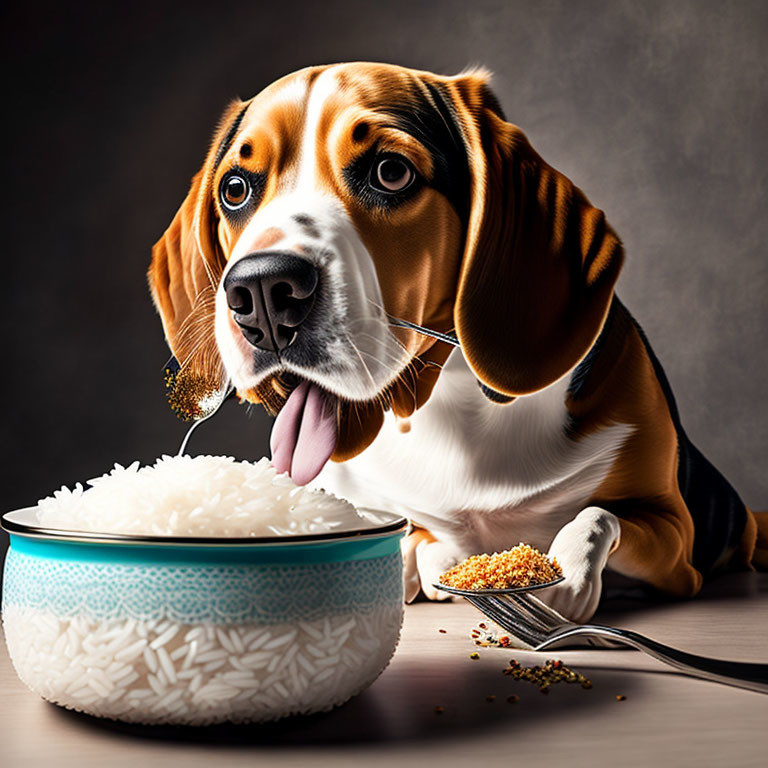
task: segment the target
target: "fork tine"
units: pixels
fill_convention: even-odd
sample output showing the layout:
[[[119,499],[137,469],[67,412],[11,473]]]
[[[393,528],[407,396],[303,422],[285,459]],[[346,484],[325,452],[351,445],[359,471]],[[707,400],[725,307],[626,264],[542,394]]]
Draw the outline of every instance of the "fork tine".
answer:
[[[543,620],[536,614],[535,610],[531,610],[529,605],[525,600],[513,595],[506,595],[504,601],[509,606],[509,610],[514,613],[518,621],[523,621],[539,634],[545,637],[551,629],[551,624]]]
[[[513,600],[525,608],[539,623],[546,632],[572,624],[560,614],[556,611],[548,606],[540,599],[534,595],[522,593],[508,596]]]
[[[510,623],[506,617],[489,604],[488,598],[482,597],[465,598],[472,604],[484,615],[491,619],[500,626],[507,631],[514,632],[514,630],[510,625]]]
[[[507,617],[509,623],[515,626],[516,630],[522,628],[530,635],[537,639],[537,644],[543,641],[547,637],[548,627],[544,626],[528,613],[523,606],[517,604],[507,599],[509,595],[502,598],[489,598],[496,609]]]

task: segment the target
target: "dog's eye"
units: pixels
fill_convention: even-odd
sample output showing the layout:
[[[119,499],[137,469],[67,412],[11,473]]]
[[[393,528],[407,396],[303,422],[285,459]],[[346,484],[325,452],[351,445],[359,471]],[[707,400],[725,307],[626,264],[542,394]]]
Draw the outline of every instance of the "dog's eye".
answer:
[[[410,164],[403,157],[393,155],[376,160],[372,170],[371,179],[371,186],[380,191],[388,193],[400,192],[409,187],[415,178],[415,172]]]
[[[222,182],[220,196],[223,205],[230,210],[236,210],[244,206],[251,196],[251,187],[247,180],[239,175],[233,174],[226,177]]]

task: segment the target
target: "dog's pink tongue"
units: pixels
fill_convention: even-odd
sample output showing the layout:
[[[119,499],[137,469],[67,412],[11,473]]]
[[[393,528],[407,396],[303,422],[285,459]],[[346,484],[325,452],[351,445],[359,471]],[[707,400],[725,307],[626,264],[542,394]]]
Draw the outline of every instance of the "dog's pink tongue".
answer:
[[[330,457],[335,447],[337,435],[335,410],[327,398],[316,385],[304,381],[292,391],[287,401],[277,416],[272,429],[270,443],[273,464],[278,473],[289,472],[294,482],[300,485],[308,483],[317,476]]]

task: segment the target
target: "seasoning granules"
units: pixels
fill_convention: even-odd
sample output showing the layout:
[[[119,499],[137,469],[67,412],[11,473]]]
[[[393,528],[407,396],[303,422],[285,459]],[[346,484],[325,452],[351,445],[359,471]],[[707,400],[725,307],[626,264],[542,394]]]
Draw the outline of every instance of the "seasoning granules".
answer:
[[[582,674],[568,667],[560,659],[549,659],[544,664],[530,667],[523,666],[515,659],[511,659],[508,667],[503,670],[503,674],[511,677],[516,680],[522,680],[535,684],[542,694],[548,694],[550,686],[560,683],[572,684],[577,683],[584,689],[592,689],[592,682]],[[506,703],[514,704],[520,701],[519,696],[513,694],[506,697]],[[494,703],[498,697],[494,694],[488,694],[485,698],[486,703]],[[443,706],[439,705],[434,707],[435,714],[441,714],[445,711]],[[624,701],[627,697],[621,694],[615,696],[616,701]],[[470,658],[475,659],[479,658],[479,654],[471,653]]]
[[[539,551],[527,544],[521,543],[512,549],[492,554],[473,555],[442,574],[439,580],[442,584],[464,590],[501,589],[515,587],[524,587],[551,582],[563,575],[562,571],[556,560],[551,561]]]
[[[210,379],[196,373],[190,369],[167,366],[164,371],[164,379],[168,403],[174,413],[182,420],[189,421],[200,419],[207,415],[217,402],[221,394],[220,389],[212,383]]]
[[[471,633],[471,637],[476,646],[487,647],[493,647],[510,648],[514,646],[511,637],[507,635],[503,635],[497,636],[493,631],[489,630],[485,624],[480,624],[478,627],[473,629]]]
[[[543,666],[524,667],[516,660],[512,659],[508,668],[504,669],[503,674],[510,676],[517,680],[523,680],[535,684],[542,693],[546,694],[552,685],[563,682],[568,684],[579,683],[584,690],[592,688],[592,682],[581,674],[569,668],[559,660],[547,660]]]

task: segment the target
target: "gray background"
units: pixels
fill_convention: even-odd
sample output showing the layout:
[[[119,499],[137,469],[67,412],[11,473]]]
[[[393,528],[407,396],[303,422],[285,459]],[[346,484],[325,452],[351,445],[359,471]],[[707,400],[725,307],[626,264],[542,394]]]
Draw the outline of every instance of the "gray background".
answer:
[[[381,60],[450,74],[477,63],[495,71],[494,87],[511,120],[521,126],[544,158],[575,181],[606,214],[627,245],[628,260],[618,292],[645,328],[666,369],[690,435],[755,509],[768,507],[766,406],[768,251],[767,181],[768,133],[768,4],[761,2],[385,2],[231,2],[219,4],[80,6],[67,10],[27,2],[3,18],[5,90],[2,317],[3,339],[2,510],[28,505],[60,485],[105,472],[114,461],[148,460],[176,449],[184,429],[165,405],[161,375],[167,352],[144,282],[151,247],[170,221],[200,163],[220,111],[234,94],[247,98],[281,75],[309,64],[358,59]],[[256,458],[266,453],[269,418],[230,404],[193,439],[192,450]]]

